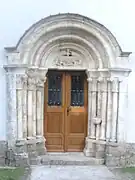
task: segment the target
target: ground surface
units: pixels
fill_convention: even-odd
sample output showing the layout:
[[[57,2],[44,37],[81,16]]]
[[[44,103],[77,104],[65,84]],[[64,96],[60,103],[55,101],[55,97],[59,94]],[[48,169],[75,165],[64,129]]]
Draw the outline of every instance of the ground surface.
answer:
[[[32,172],[30,180],[72,180],[70,179],[75,180],[116,180],[116,179],[114,175],[111,171],[109,171],[107,167],[103,166],[38,166],[32,168]]]
[[[27,171],[23,168],[0,168],[0,180],[19,180],[23,177],[25,176],[25,171]]]
[[[135,180],[135,168],[133,167],[134,168],[130,167],[132,168],[118,168],[110,169],[110,170],[115,176],[117,178],[121,180]]]
[[[32,166],[32,168],[31,169],[17,168],[0,168],[0,180],[135,180],[135,168],[112,168],[108,169],[106,166]],[[32,170],[32,174],[31,172]]]

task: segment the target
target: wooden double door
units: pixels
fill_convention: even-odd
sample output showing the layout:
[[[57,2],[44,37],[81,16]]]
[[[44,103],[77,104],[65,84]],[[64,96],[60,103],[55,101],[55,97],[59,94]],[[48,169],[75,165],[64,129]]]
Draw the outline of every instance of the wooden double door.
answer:
[[[87,134],[87,82],[86,77],[84,72],[74,72],[66,71],[68,72],[56,71],[49,71],[47,77],[47,81],[45,85],[45,89],[44,122],[44,133],[46,140],[46,145],[47,151],[54,152],[76,152],[83,151],[84,146],[85,142],[85,138]]]

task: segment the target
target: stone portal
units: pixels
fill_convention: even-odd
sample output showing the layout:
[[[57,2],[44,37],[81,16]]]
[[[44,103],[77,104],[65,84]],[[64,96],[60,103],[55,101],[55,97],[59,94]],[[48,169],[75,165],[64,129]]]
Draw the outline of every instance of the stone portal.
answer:
[[[84,153],[87,156],[98,158],[108,158],[112,153],[112,149],[109,147],[117,147],[118,143],[120,142],[124,143],[124,124],[125,120],[124,113],[126,110],[122,105],[123,102],[127,103],[127,78],[130,72],[128,68],[128,60],[129,52],[123,52],[113,35],[102,25],[95,21],[83,16],[74,14],[60,14],[45,18],[32,26],[20,39],[16,47],[11,47],[5,48],[7,53],[7,63],[4,67],[7,72],[7,109],[7,133],[8,151],[12,151],[16,160],[20,163],[19,158],[31,159],[36,156],[46,154],[46,140],[44,136],[44,125],[46,120],[43,115],[44,107],[44,87],[48,70],[79,71],[83,71],[87,76],[88,90],[87,99],[88,103],[87,107],[88,111],[87,116],[88,124],[85,144]],[[107,148],[109,152],[105,152]]]

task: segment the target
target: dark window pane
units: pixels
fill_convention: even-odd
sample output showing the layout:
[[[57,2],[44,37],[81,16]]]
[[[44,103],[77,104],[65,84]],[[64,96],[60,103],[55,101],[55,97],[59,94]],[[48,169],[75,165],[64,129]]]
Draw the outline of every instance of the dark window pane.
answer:
[[[61,99],[62,95],[61,96],[62,92],[61,85],[62,80],[62,76],[57,74],[52,74],[48,76],[48,105],[51,106],[60,106],[62,103],[62,99],[61,101],[62,97]]]
[[[75,75],[71,76],[71,106],[83,106],[84,104],[84,77],[82,76],[73,76]]]

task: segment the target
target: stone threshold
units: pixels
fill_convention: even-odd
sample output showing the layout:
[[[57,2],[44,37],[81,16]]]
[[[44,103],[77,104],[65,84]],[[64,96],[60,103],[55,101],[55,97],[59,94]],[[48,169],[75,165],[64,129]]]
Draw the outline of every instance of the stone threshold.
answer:
[[[47,153],[46,155],[38,157],[35,163],[35,159],[31,160],[31,164],[34,165],[36,164],[41,165],[73,165],[80,166],[97,165],[103,165],[104,163],[104,159],[98,159],[90,157],[86,157],[83,153]]]

